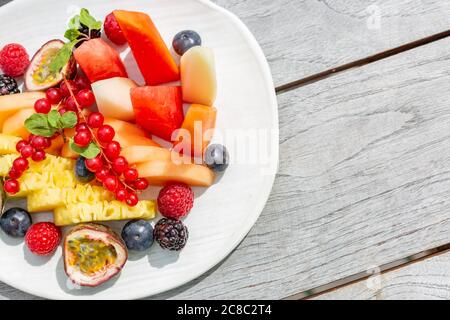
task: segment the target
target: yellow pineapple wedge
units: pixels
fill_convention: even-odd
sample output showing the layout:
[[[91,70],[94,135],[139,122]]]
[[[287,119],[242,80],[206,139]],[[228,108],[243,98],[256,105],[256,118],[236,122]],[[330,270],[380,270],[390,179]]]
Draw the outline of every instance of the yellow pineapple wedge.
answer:
[[[35,173],[58,172],[69,170],[73,170],[74,166],[74,160],[50,155],[47,154],[46,159],[40,162],[36,162],[29,160],[29,168],[27,172]],[[18,157],[14,154],[8,154],[0,157],[0,176],[7,176],[9,171],[12,166],[13,161]],[[0,138],[0,144],[1,142],[1,136]]]
[[[18,153],[16,149],[16,144],[22,139],[20,138],[15,136],[3,134],[0,134],[0,155],[5,155],[14,154]]]
[[[38,191],[46,189],[65,188],[73,188],[77,185],[77,181],[75,176],[72,170],[63,170],[65,171],[48,172],[38,173],[29,171],[25,172],[21,178],[19,178],[20,185],[20,189],[19,193],[15,194],[14,197],[17,198],[26,196],[32,192]]]
[[[27,206],[29,212],[34,212],[51,211],[58,207],[63,207],[78,203],[82,203],[93,204],[100,201],[109,201],[113,200],[113,194],[102,187],[94,186],[87,184],[79,184],[72,188],[48,188],[32,192],[27,197]]]
[[[156,201],[140,201],[135,207],[131,207],[124,203],[117,201],[102,201],[91,204],[85,203],[78,203],[54,209],[54,221],[57,226],[65,226],[80,223],[122,220],[139,219],[144,219],[148,220],[154,218],[156,213]]]

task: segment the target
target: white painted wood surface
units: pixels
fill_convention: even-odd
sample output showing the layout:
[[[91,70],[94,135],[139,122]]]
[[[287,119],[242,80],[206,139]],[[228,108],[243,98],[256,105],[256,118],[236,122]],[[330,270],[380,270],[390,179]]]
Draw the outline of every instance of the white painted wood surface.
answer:
[[[320,300],[347,300],[351,299],[364,300],[450,300],[450,253],[448,252],[383,274],[375,274],[366,280],[338,289],[316,297],[313,299]]]
[[[347,276],[419,251],[449,242],[450,226],[449,206],[450,164],[450,142],[446,142],[450,116],[448,89],[450,70],[449,40],[444,40],[333,77],[279,96],[281,139],[281,161],[280,172],[270,199],[259,221],[237,250],[221,264],[199,279],[183,287],[156,297],[185,299],[194,298],[282,298]],[[277,84],[282,84],[447,29],[449,25],[449,2],[409,0],[377,2],[382,12],[381,29],[367,29],[368,7],[373,1],[309,1],[281,0],[275,1],[215,0],[241,17],[255,34],[267,55]],[[33,297],[0,283],[0,298],[28,299]]]

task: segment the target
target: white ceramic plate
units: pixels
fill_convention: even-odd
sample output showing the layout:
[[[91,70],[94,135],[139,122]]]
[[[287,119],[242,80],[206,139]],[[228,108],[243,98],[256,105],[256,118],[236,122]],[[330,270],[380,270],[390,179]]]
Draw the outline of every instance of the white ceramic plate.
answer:
[[[11,239],[0,231],[0,280],[23,291],[43,297],[61,299],[93,298],[98,299],[124,299],[139,298],[159,293],[184,284],[202,274],[226,257],[242,240],[256,221],[268,198],[273,182],[278,160],[278,125],[277,104],[272,79],[266,59],[254,38],[242,22],[232,14],[206,0],[118,0],[102,1],[80,0],[16,0],[0,8],[0,47],[11,42],[22,43],[31,55],[51,38],[62,38],[68,18],[85,6],[97,19],[102,19],[114,9],[126,9],[146,12],[150,14],[167,42],[180,30],[189,29],[197,30],[202,36],[204,45],[215,49],[219,89],[216,105],[219,111],[217,141],[223,140],[230,148],[231,159],[235,161],[214,186],[206,190],[196,189],[196,199],[194,208],[185,222],[191,232],[187,247],[179,254],[163,251],[155,244],[150,251],[139,255],[132,254],[119,277],[95,289],[75,288],[67,279],[63,270],[61,248],[50,258],[36,257],[29,253],[22,241]],[[142,79],[128,50],[124,50],[122,54],[131,77],[138,81]],[[261,155],[256,159],[243,156],[243,151],[255,147],[255,141],[250,141],[252,133],[259,135],[257,150]],[[32,216],[37,221],[51,218],[51,214],[37,214]],[[110,224],[119,232],[123,223]]]

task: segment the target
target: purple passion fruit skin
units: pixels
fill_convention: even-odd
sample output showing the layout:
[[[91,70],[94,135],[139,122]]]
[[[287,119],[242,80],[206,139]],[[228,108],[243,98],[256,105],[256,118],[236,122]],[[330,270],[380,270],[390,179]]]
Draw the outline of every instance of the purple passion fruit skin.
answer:
[[[127,260],[128,256],[126,247],[122,239],[113,231],[109,228],[103,225],[92,223],[75,226],[66,236],[64,242],[64,263],[65,271],[72,282],[81,286],[94,287],[98,286],[116,276],[122,269]]]
[[[64,77],[70,79],[74,77],[77,71],[76,60],[72,57],[69,61],[62,69],[59,73],[55,74],[51,72],[49,67],[53,58],[63,46],[64,42],[60,40],[51,40],[44,44],[34,55],[24,77],[27,90],[32,91],[36,91],[45,90],[49,88],[54,87],[61,83]]]

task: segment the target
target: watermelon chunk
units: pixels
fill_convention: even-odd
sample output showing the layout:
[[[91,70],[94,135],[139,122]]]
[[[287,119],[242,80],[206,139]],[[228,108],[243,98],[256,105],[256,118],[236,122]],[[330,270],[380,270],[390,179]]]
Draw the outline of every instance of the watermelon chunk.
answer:
[[[115,77],[120,77],[127,78],[128,76],[124,65],[117,51],[100,38],[96,38],[85,42],[78,48],[74,52],[74,56],[77,62],[88,78],[93,83],[98,81]]]
[[[135,12],[120,10],[115,10],[113,13],[121,28],[134,56],[147,85],[152,86],[174,81],[178,81],[180,78],[179,69],[159,32],[151,19],[147,14],[140,12]]]
[[[172,134],[176,129],[180,128],[183,122],[183,107],[181,87],[177,86],[163,86],[157,87],[146,86],[131,89],[131,99],[136,118],[136,123],[146,130],[150,133],[171,142]]]

